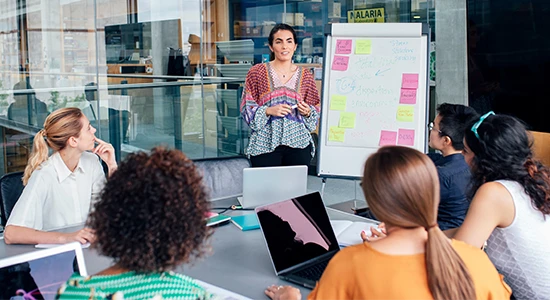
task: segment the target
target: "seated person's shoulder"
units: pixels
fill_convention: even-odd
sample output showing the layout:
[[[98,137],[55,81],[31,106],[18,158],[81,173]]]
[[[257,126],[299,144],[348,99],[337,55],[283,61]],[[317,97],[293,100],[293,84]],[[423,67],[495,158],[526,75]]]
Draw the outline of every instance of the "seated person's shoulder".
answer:
[[[167,292],[196,299],[209,299],[211,295],[191,277],[173,272],[169,272],[149,274],[137,274],[133,272],[129,272],[121,274],[102,276],[96,276],[84,277],[74,273],[61,287],[58,292],[58,299],[75,299],[71,297],[84,294],[94,292],[107,296],[115,291],[122,297],[125,293],[133,289],[136,285],[141,286],[150,286],[154,288],[148,292],[155,294],[156,293],[162,294]]]
[[[86,168],[88,166],[90,167],[94,167],[101,164],[99,156],[93,153],[85,151],[85,152],[82,153],[81,160],[83,164]]]
[[[29,182],[33,180],[33,178],[39,179],[39,180],[48,182],[50,179],[57,178],[56,171],[53,163],[51,159],[47,159],[47,160],[43,162],[40,166],[33,171],[30,178],[29,177]]]
[[[331,262],[340,266],[346,266],[352,267],[356,265],[356,262],[365,261],[366,257],[371,256],[372,252],[373,252],[371,248],[368,244],[364,243],[345,247],[338,252],[331,260]],[[358,266],[362,264],[357,265]]]
[[[443,155],[439,153],[434,152],[431,152],[427,153],[427,155],[434,163],[441,159],[442,157],[443,159]]]
[[[500,275],[490,260],[485,252],[478,248],[461,241],[456,240],[452,240],[452,246],[459,255],[465,264],[476,287],[477,292],[487,293],[491,294],[499,299],[499,296],[509,296],[511,291],[507,284],[504,281],[503,276]]]

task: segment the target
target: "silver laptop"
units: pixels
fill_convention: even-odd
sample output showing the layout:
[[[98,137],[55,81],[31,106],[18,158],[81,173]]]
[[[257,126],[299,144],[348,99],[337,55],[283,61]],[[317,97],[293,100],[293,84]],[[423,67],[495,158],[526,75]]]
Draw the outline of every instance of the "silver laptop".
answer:
[[[314,288],[316,283],[320,278],[329,261],[340,249],[319,191],[288,200],[261,206],[255,209],[260,225],[276,275],[285,280],[300,284],[308,288]]]
[[[237,198],[243,208],[253,208],[260,205],[271,203],[303,195],[307,193],[307,177],[308,168],[303,164],[298,166],[267,167],[251,168],[245,168],[243,171],[243,196]]]
[[[80,243],[76,242],[42,250],[35,251],[0,259],[0,299],[55,299],[59,287],[74,273],[78,273],[82,276],[87,276],[87,272]]]

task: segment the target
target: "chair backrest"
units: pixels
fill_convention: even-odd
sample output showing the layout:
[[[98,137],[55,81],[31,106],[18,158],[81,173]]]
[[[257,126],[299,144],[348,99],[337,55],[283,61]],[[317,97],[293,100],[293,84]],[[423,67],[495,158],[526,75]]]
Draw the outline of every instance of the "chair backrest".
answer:
[[[19,171],[6,174],[0,177],[0,195],[1,223],[4,227],[15,204],[19,198],[24,188],[22,180],[23,171]]]
[[[539,160],[545,165],[550,167],[550,133],[533,131],[530,132],[533,138],[533,145],[532,150],[533,148],[534,157]]]
[[[243,189],[243,169],[250,167],[249,160],[244,156],[242,157],[212,158],[194,160],[195,165],[202,171],[203,181],[209,191],[211,200],[217,200],[225,198],[234,197],[242,195]]]

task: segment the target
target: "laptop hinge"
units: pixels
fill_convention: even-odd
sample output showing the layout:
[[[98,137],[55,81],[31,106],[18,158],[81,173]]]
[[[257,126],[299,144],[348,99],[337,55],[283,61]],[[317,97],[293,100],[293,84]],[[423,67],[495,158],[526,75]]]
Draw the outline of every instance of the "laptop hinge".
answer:
[[[301,269],[307,266],[313,265],[325,259],[329,259],[336,254],[339,250],[338,248],[338,250],[334,250],[317,257],[301,263],[281,271],[277,275],[281,276],[292,272],[298,269]]]

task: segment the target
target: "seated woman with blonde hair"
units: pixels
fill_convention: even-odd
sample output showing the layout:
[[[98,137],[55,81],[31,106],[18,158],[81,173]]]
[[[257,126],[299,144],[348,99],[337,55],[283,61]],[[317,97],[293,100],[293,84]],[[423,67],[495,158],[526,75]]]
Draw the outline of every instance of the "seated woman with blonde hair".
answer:
[[[109,176],[117,167],[114,149],[111,145],[99,139],[95,135],[96,130],[79,108],[61,108],[51,113],[46,119],[44,126],[34,137],[33,148],[23,176],[24,189],[9,217],[4,234],[4,239],[7,244],[65,243],[73,241],[84,243],[93,241],[94,233],[87,228],[72,233],[46,232],[51,230],[83,223],[86,221],[92,202],[101,191],[106,179],[99,157],[106,163],[109,170]],[[53,149],[53,154],[48,158],[49,148]]]
[[[437,210],[440,198],[439,177],[435,166],[428,156],[412,148],[396,146],[389,146],[381,148],[369,157],[365,164],[362,188],[369,206],[378,219],[386,224],[387,236],[357,245],[347,247],[337,253],[329,263],[315,289],[309,294],[308,299],[509,299],[511,290],[503,281],[485,253],[479,249],[462,242],[448,239],[437,225]],[[270,286],[265,292],[271,299],[301,299],[300,290],[290,287],[282,287]]]

